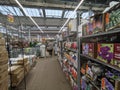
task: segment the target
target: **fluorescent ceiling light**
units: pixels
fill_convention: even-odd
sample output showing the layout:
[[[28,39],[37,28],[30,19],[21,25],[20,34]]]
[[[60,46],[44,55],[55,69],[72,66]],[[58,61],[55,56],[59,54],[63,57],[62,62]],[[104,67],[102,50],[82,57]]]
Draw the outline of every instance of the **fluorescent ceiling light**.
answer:
[[[26,11],[23,7],[18,0],[15,0],[15,1],[20,7],[22,9],[26,16],[28,16],[31,20],[37,27],[43,34],[44,32],[42,30],[34,20]]]
[[[62,27],[59,31],[59,33],[60,33],[69,21],[71,18],[75,13],[80,6],[83,2],[85,0],[81,0],[80,2],[75,9],[68,19],[66,21]]]

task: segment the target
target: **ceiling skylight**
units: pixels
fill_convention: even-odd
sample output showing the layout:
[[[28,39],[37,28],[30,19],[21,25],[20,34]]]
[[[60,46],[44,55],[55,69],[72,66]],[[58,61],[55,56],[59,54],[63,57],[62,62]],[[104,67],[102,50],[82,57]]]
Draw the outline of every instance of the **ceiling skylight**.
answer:
[[[61,18],[62,14],[62,10],[57,10],[49,9],[45,9],[46,15],[46,17],[59,18]]]
[[[70,16],[73,12],[74,11],[66,11],[64,17],[65,18],[69,18]],[[76,13],[75,15],[70,18],[75,18],[76,17]]]
[[[17,16],[23,16],[23,15],[19,8],[15,7],[7,6],[2,6],[1,4],[0,8],[0,12],[4,15],[6,15],[10,14],[15,16],[19,15]]]
[[[35,17],[43,17],[43,14],[42,9],[34,8],[25,8],[25,9],[30,16]]]

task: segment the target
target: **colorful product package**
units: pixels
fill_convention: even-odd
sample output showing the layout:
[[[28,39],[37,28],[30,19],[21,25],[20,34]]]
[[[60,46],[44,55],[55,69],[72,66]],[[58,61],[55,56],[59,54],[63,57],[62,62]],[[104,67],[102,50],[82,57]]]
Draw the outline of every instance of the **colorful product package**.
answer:
[[[105,31],[104,30],[104,15],[102,14],[98,14],[94,15],[93,17],[91,17],[93,20],[93,27],[94,29],[93,33],[97,33]]]
[[[88,33],[89,35],[93,34],[93,30],[94,30],[93,26],[93,22],[92,21],[88,23]]]
[[[88,33],[88,24],[84,24],[82,27],[83,36],[88,35],[89,31]]]
[[[114,46],[114,65],[120,67],[120,43],[115,43]]]
[[[98,43],[97,47],[98,45],[97,49],[98,47],[97,51],[98,55],[97,54],[97,59],[98,59],[104,62],[109,64],[114,65],[114,59],[113,61],[114,53],[113,55],[114,51],[114,44],[100,43]]]
[[[91,57],[96,58],[97,54],[97,47],[95,43],[89,43],[89,50],[88,55]]]
[[[89,43],[82,43],[82,54],[87,55],[88,55],[89,51]]]
[[[120,90],[119,86],[120,88],[120,80],[116,79],[108,78],[109,77],[105,77],[101,79],[101,90]]]

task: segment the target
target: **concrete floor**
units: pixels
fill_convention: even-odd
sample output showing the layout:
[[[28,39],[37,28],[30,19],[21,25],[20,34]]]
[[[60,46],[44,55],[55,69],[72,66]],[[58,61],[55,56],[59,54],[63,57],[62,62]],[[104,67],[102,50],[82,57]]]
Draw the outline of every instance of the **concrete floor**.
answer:
[[[72,89],[69,83],[66,79],[64,73],[63,73],[59,63],[56,57],[52,57],[54,58],[42,58],[39,60],[38,61],[36,65],[28,74],[26,78],[26,90],[72,90]],[[24,90],[24,82],[22,82],[20,86],[16,89],[19,90]]]

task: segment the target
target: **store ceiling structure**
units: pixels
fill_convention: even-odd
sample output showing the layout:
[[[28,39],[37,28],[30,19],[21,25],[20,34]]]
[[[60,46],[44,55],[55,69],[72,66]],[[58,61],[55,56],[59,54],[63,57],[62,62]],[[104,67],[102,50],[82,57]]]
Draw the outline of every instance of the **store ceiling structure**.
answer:
[[[53,36],[57,34],[57,33],[60,29],[68,17],[70,16],[74,9],[76,7],[80,0],[18,0],[24,7],[27,12],[37,23],[41,28],[42,26],[43,31],[45,31],[45,33],[43,34],[39,31],[29,19],[29,18],[25,16],[24,12],[20,9],[14,0],[1,0],[0,3],[0,16],[3,18],[0,18],[0,22],[2,23],[6,23],[15,27],[16,28],[18,28],[22,23],[24,31],[31,30],[31,35],[44,35],[42,36],[49,34],[49,36]],[[85,0],[85,1],[82,5],[78,10],[78,11],[83,12],[87,12],[85,11],[92,10],[94,12],[102,12],[108,5],[111,0]],[[14,17],[14,22],[12,23],[8,23],[7,19],[6,19],[8,14],[12,14]],[[72,17],[72,18],[76,17],[76,15]],[[120,0],[115,0],[118,1]]]

